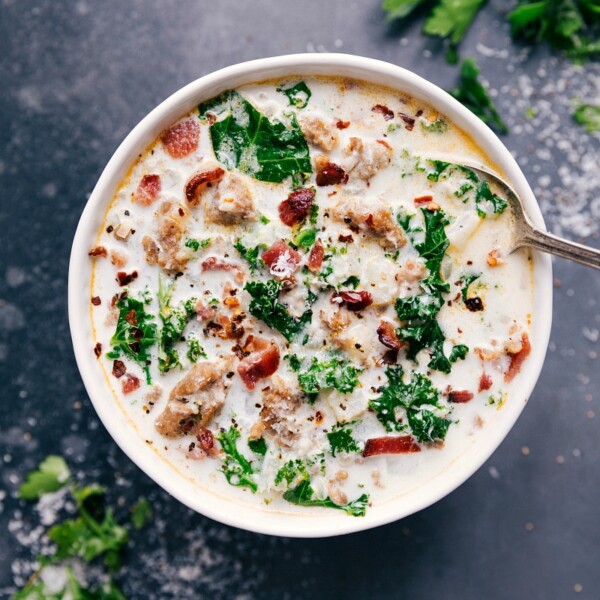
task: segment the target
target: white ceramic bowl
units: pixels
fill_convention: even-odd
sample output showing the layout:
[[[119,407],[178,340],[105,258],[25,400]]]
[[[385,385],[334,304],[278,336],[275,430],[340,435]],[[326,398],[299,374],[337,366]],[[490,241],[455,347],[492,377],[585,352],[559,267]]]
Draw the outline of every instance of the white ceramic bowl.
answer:
[[[87,391],[101,420],[121,449],[148,475],[173,496],[189,507],[220,522],[261,533],[300,537],[320,537],[342,534],[370,528],[400,519],[434,503],[458,487],[485,462],[506,436],[520,414],[535,385],[543,364],[550,334],[552,301],[552,274],[550,256],[536,254],[534,272],[534,313],[531,332],[532,352],[520,377],[520,391],[502,408],[494,422],[470,449],[425,485],[369,509],[364,518],[351,518],[339,511],[310,511],[305,515],[290,515],[217,496],[199,487],[157,457],[133,428],[110,392],[94,357],[89,309],[91,264],[87,252],[103,221],[108,204],[133,161],[165,128],[199,103],[225,90],[256,81],[291,75],[334,75],[351,77],[403,90],[435,107],[471,136],[497,167],[501,169],[525,202],[527,210],[535,224],[544,228],[542,215],[527,181],[507,149],[488,127],[443,90],[409,71],[384,62],[344,54],[303,54],[257,60],[229,67],[196,80],[169,97],[140,122],[120,145],[103,172],[84,210],[74,239],[69,270],[69,318],[76,359]]]

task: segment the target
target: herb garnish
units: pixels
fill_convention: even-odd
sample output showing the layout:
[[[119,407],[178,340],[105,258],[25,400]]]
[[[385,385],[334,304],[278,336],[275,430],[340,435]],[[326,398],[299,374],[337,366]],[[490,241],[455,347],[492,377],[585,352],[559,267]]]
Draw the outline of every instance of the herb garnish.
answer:
[[[310,481],[305,479],[298,485],[294,488],[288,490],[283,494],[283,498],[287,501],[291,503],[303,506],[314,506],[338,509],[343,511],[352,516],[361,517],[365,515],[369,499],[369,494],[362,494],[359,498],[344,505],[338,505],[329,497],[322,499],[315,497],[315,492],[310,483]]]
[[[401,365],[387,367],[388,385],[383,388],[381,396],[369,402],[369,406],[376,412],[377,417],[388,431],[402,431],[410,427],[412,433],[419,442],[432,442],[438,440],[444,440],[451,421],[438,414],[441,408],[439,401],[439,393],[432,385],[431,381],[425,376],[419,373],[413,373],[409,383],[404,383],[403,378],[404,371]],[[406,413],[408,424],[398,421],[396,414],[397,408],[403,408]]]
[[[454,345],[450,354],[449,359],[450,362],[453,363],[460,359],[460,360],[465,359],[467,354],[469,350],[468,346],[461,344],[457,344],[459,345]]]
[[[347,453],[359,452],[360,450],[357,442],[352,436],[352,432],[350,428],[345,428],[344,425],[338,423],[333,428],[331,432],[327,433],[327,436],[330,446],[331,455],[335,457],[338,452]]]
[[[280,182],[299,173],[312,173],[308,146],[294,115],[291,115],[289,127],[281,122],[272,122],[235,91],[229,90],[199,106],[200,117],[204,118],[208,112],[216,116],[227,115],[210,125],[210,133],[213,149],[218,160],[229,169],[237,168],[244,173],[262,181]]]
[[[259,253],[267,249],[269,247],[265,244],[259,244],[253,247],[246,247],[238,238],[234,244],[234,248],[237,250],[241,257],[249,263],[251,272],[254,273],[258,270],[265,267],[264,261],[259,257]]]
[[[249,281],[244,288],[252,297],[249,307],[250,314],[261,320],[268,326],[280,332],[288,342],[292,341],[312,319],[312,309],[308,309],[298,318],[292,317],[282,303],[277,300],[284,284],[272,279],[266,282],[256,281]],[[309,304],[313,300],[312,295],[308,299]]]
[[[152,323],[153,315],[146,313],[143,302],[124,294],[117,300],[116,307],[120,310],[115,332],[112,337],[110,343],[113,347],[111,352],[106,355],[110,358],[118,358],[121,351],[141,365],[146,375],[146,382],[151,385],[151,378],[149,367],[151,361],[149,351],[156,342],[157,337],[156,324]]]
[[[190,333],[187,338],[188,348],[186,355],[190,362],[195,363],[202,357],[206,359],[207,355],[200,343],[197,337],[192,337]]]
[[[262,456],[266,455],[267,449],[267,445],[265,439],[261,437],[257,439],[248,439],[247,443],[250,449],[254,452]]]
[[[426,123],[425,121],[421,121],[421,125],[422,129],[428,132],[435,133],[445,133],[448,129],[448,124],[443,119],[439,119],[431,123]]]
[[[311,96],[311,92],[307,85],[303,80],[294,85],[286,88],[281,87],[277,88],[277,91],[285,94],[288,98],[290,105],[294,106],[297,108],[301,109],[306,107]]]
[[[580,104],[574,112],[572,116],[575,122],[585,128],[588,133],[600,132],[600,105],[584,104]]]
[[[229,484],[238,487],[247,487],[251,489],[254,494],[258,488],[252,476],[254,472],[250,462],[237,450],[237,441],[240,437],[240,433],[233,425],[228,431],[224,431],[217,437],[226,456],[221,469],[225,476]]]
[[[210,238],[204,239],[205,240],[200,240],[192,238],[188,238],[184,243],[184,246],[190,248],[196,253],[200,248],[206,248],[210,244],[211,240]]]
[[[469,109],[485,123],[496,128],[501,133],[506,134],[508,129],[494,105],[486,89],[479,80],[479,69],[474,59],[468,58],[463,61],[460,72],[460,76],[459,87],[450,90],[449,93],[462,103],[465,107]]]
[[[293,241],[296,247],[302,248],[306,250],[310,249],[315,243],[318,232],[315,228],[301,230],[294,236]]]
[[[354,275],[350,275],[346,280],[341,283],[340,287],[343,288],[347,288],[351,286],[353,289],[357,289],[357,288],[360,284],[360,279]]]
[[[466,301],[468,297],[468,289],[471,284],[480,277],[481,277],[481,273],[469,273],[471,274],[466,274],[461,277],[461,281],[463,282],[463,286],[461,291],[462,301]]]

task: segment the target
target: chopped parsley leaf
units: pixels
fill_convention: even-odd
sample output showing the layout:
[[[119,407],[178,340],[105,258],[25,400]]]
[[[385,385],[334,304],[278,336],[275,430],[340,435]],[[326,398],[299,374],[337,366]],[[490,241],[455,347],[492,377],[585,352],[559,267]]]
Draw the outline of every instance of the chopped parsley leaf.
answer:
[[[600,132],[600,105],[584,104],[580,104],[572,115],[575,122],[585,128],[588,133]]]
[[[302,248],[306,250],[310,249],[315,243],[318,232],[316,229],[304,229],[299,232],[294,236],[293,241],[296,246]]]
[[[450,354],[449,359],[450,362],[453,363],[460,359],[460,360],[465,359],[467,354],[469,350],[468,346],[461,344],[457,344],[459,345],[454,345]]]
[[[353,289],[357,289],[360,284],[360,279],[354,275],[350,275],[346,280],[342,282],[341,287],[342,288],[347,288],[351,286]]]
[[[192,238],[188,238],[184,243],[184,246],[190,248],[196,253],[200,248],[206,248],[210,244],[211,240],[210,238],[204,239],[205,240],[200,240]]]
[[[26,500],[34,500],[38,499],[44,494],[55,492],[70,483],[70,471],[65,461],[62,457],[54,455],[50,455],[39,465],[38,469],[29,473],[25,481],[19,488],[19,498]]]
[[[422,129],[428,132],[435,133],[445,133],[448,129],[448,124],[443,119],[439,119],[431,123],[426,123],[425,121],[421,121],[421,125]]]
[[[188,346],[188,350],[186,355],[190,362],[195,363],[202,357],[206,359],[207,355],[197,338],[188,336],[187,340]]]
[[[341,452],[344,453],[350,453],[361,452],[357,442],[352,436],[352,432],[350,428],[344,428],[344,426],[340,424],[336,424],[331,432],[327,433],[327,437],[329,441],[331,454],[335,457],[337,453]]]
[[[221,469],[229,484],[238,487],[248,487],[254,494],[258,488],[252,476],[254,472],[250,462],[237,450],[237,441],[240,437],[240,433],[233,425],[228,431],[224,431],[217,437],[226,456]]]
[[[241,257],[249,263],[251,272],[254,273],[258,270],[265,267],[265,263],[259,256],[260,252],[268,249],[267,244],[259,244],[253,247],[246,247],[238,238],[234,244],[234,248],[237,250]]]
[[[338,509],[343,511],[352,516],[360,517],[365,515],[369,499],[369,494],[364,494],[355,500],[344,505],[339,505],[335,503],[328,497],[321,499],[317,498],[314,490],[311,485],[309,480],[304,480],[294,488],[288,490],[283,494],[283,498],[287,501],[294,504],[304,506],[314,506]]]
[[[261,437],[257,439],[249,439],[247,443],[250,449],[257,454],[262,455],[260,456],[265,456],[267,449],[267,445],[265,439]]]

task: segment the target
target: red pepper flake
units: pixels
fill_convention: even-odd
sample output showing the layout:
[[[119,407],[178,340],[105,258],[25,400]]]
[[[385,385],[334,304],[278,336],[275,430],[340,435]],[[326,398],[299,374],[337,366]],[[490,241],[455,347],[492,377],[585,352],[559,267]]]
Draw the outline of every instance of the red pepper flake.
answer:
[[[97,306],[101,305],[101,298],[98,296],[96,296],[91,298],[91,303],[95,306]]]
[[[473,399],[474,395],[470,391],[464,390],[456,391],[458,390],[452,390],[448,392],[448,401],[452,403],[466,403]]]
[[[139,378],[134,375],[127,373],[122,381],[122,390],[124,394],[128,394],[134,391],[140,387],[140,382]]]
[[[332,162],[327,162],[321,166],[316,176],[316,184],[320,187],[347,183],[348,179],[348,175],[342,167]]]
[[[395,454],[420,452],[421,448],[411,435],[404,436],[373,438],[367,440],[362,456],[366,457],[383,454]]]
[[[405,123],[405,127],[408,131],[412,131],[414,127],[415,122],[415,118],[409,116],[403,113],[398,113],[400,117],[404,122]]]
[[[116,279],[120,286],[126,286],[138,277],[138,272],[134,270],[129,274],[123,271],[118,271]]]
[[[97,358],[99,358],[101,356],[102,352],[102,344],[99,342],[97,342],[94,348],[94,353],[96,357]]]
[[[344,306],[349,310],[353,312],[358,312],[371,305],[373,301],[372,296],[368,291],[339,291],[332,295],[331,302],[340,304]]]
[[[314,201],[315,195],[314,189],[308,188],[300,188],[290,193],[287,199],[281,202],[278,208],[280,218],[283,223],[291,227],[304,221],[307,217]]]
[[[340,119],[339,118],[336,122],[336,126],[340,131],[349,127],[351,123],[350,121],[344,121]]]
[[[126,373],[127,369],[124,363],[120,360],[117,359],[113,361],[112,375],[116,378],[120,378],[121,377]]]
[[[487,390],[488,390],[492,387],[493,383],[491,376],[485,373],[483,373],[480,378],[478,391],[481,392]]]
[[[107,251],[105,247],[101,246],[96,246],[89,250],[88,255],[94,257],[106,257],[107,255]]]
[[[419,207],[420,206],[426,205],[433,201],[433,196],[431,195],[425,195],[416,198],[415,197],[413,201],[415,205],[415,206]]]
[[[386,121],[390,120],[394,118],[394,112],[386,106],[384,105],[378,104],[374,106],[371,108],[372,112],[378,113],[382,115]]]
[[[197,433],[196,437],[200,445],[203,450],[208,452],[210,450],[214,447],[214,437],[212,433],[209,429],[204,429]]]

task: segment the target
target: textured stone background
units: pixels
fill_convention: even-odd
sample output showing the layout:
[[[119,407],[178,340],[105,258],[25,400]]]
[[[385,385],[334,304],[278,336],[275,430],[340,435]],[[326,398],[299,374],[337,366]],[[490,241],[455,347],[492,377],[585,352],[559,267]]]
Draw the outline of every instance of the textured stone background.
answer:
[[[269,538],[222,526],[186,509],[153,484],[119,450],[100,425],[83,388],[72,354],[66,311],[67,267],[71,241],[83,206],[107,160],[127,133],[149,110],[182,85],[217,68],[253,58],[304,51],[340,51],[383,59],[407,67],[447,89],[455,83],[457,70],[445,64],[440,42],[420,36],[421,18],[402,25],[386,26],[377,2],[264,0],[145,0],[131,1],[1,0],[0,5],[0,387],[0,596],[7,596],[30,575],[33,554],[44,545],[37,512],[14,497],[24,474],[50,453],[62,453],[85,480],[105,483],[123,515],[140,494],[149,498],[156,514],[151,524],[135,535],[119,582],[129,598],[352,598],[539,599],[600,597],[600,522],[597,515],[600,480],[598,339],[600,326],[599,273],[557,260],[553,336],[543,374],[524,414],[491,460],[462,487],[434,506],[396,524],[338,539],[302,540]],[[569,115],[574,98],[600,99],[600,64],[575,67],[561,58],[513,44],[503,14],[511,3],[491,0],[462,46],[463,55],[476,57],[512,132],[504,139],[533,185],[551,230],[597,245],[600,210],[600,135],[590,136],[572,124]],[[529,106],[535,108],[535,118],[524,117]]]

